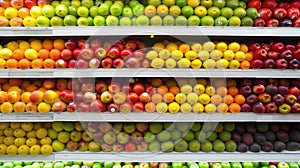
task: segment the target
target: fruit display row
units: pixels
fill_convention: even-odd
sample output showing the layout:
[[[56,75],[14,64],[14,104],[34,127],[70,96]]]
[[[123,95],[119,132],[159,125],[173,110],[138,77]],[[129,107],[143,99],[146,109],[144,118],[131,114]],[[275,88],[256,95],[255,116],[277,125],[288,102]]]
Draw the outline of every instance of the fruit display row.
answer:
[[[164,168],[168,167],[173,168],[213,168],[217,167],[222,168],[266,168],[270,167],[275,168],[299,168],[299,162],[139,162],[141,163],[135,162],[97,162],[75,161],[68,161],[46,162],[25,162],[20,161],[16,162],[6,162],[0,163],[1,168],[81,168],[85,167],[98,168],[158,168],[156,167]]]
[[[27,122],[25,123],[0,123],[0,129],[1,133],[0,140],[0,153],[10,156],[19,155],[37,155],[39,154],[48,155],[54,152],[69,151],[112,152],[133,152],[137,151],[142,152],[183,152],[187,151],[194,152],[226,152],[245,152],[249,151],[254,152],[258,152],[262,151],[267,152],[298,151],[300,146],[300,140],[299,123],[212,123],[208,122],[204,123],[136,123],[74,122],[33,123]]]
[[[158,42],[153,42],[153,44],[146,44],[137,40],[128,39],[122,40],[108,40],[108,41],[96,39],[71,39],[67,40],[61,39],[49,40],[32,39],[30,40],[10,41],[0,46],[0,68],[17,69],[64,68],[76,68],[80,69],[91,68],[137,68],[141,67],[146,68],[189,68],[198,69],[202,68],[209,69],[250,69],[257,69],[261,68],[268,69],[296,69],[300,68],[300,43],[272,42],[263,42],[265,43],[251,42],[248,44],[243,43],[218,41],[217,42],[207,41],[202,43],[198,42],[185,42],[165,40]]]
[[[23,79],[1,79],[0,104],[0,109],[1,113],[34,113],[38,112],[42,113],[57,112],[108,112],[115,113],[146,112],[169,113],[173,114],[180,113],[216,113],[214,112],[225,113],[253,112],[256,113],[279,113],[283,114],[300,112],[300,96],[299,92],[300,84],[300,80],[274,79],[243,79],[239,81],[232,79],[225,80],[219,79],[199,79],[151,78],[147,79],[139,78],[123,79],[125,78],[114,78],[110,79],[44,79],[46,80],[34,79],[29,80]]]
[[[146,26],[150,25],[155,26],[184,26],[188,25],[195,26],[246,26],[289,27],[293,26],[300,27],[299,11],[300,3],[296,0],[290,2],[282,1],[277,3],[275,0],[250,0],[249,2],[245,0],[178,0],[151,0],[140,2],[135,0],[127,1],[112,1],[108,0],[104,1],[80,0],[65,0],[61,1],[39,0],[4,0],[0,5],[0,26],[10,26],[14,27],[19,26],[32,27],[36,26],[40,27],[59,26],[128,26]]]

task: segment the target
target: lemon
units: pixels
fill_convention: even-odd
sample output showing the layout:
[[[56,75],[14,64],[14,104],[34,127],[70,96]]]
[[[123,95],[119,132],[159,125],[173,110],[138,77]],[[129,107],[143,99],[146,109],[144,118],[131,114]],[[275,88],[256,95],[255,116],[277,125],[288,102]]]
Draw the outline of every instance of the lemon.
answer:
[[[36,131],[34,130],[27,132],[26,137],[29,138],[35,138],[36,136]]]
[[[29,146],[33,146],[37,144],[37,139],[35,138],[28,138],[26,141],[26,145]]]
[[[229,68],[232,69],[238,69],[240,66],[240,64],[238,60],[231,60],[229,63]]]
[[[7,136],[13,136],[13,134],[14,130],[11,128],[6,128],[4,131],[4,135]]]
[[[204,68],[209,69],[214,69],[216,65],[216,64],[215,60],[212,59],[208,59],[204,61],[203,66]]]
[[[7,59],[9,59],[12,55],[13,54],[12,50],[11,50],[8,48],[4,48],[0,49],[0,58]]]
[[[204,93],[200,95],[199,98],[199,102],[202,104],[208,104],[210,101],[210,96],[208,94]]]
[[[158,57],[158,52],[154,50],[151,50],[147,52],[146,57],[148,59],[153,60],[153,59]]]
[[[44,128],[40,128],[36,130],[36,134],[37,138],[41,139],[47,136],[48,131],[46,131],[48,130]]]
[[[180,104],[184,104],[182,103],[186,102],[186,95],[183,93],[178,93],[177,95],[176,93],[175,100],[176,102]]]
[[[7,149],[7,145],[3,144],[0,144],[0,155],[2,155],[6,154]]]
[[[210,96],[214,95],[215,93],[215,88],[212,86],[207,86],[205,90],[206,91],[204,92]]]
[[[168,108],[170,113],[174,114],[179,112],[180,108],[180,106],[177,102],[173,102],[169,104]]]
[[[178,49],[178,47],[176,43],[175,42],[171,42],[167,44],[165,48],[166,49],[170,52],[171,52]]]
[[[157,42],[152,46],[152,50],[153,49],[158,52],[166,47],[165,46],[162,42]]]
[[[196,52],[192,50],[190,50],[185,53],[185,57],[189,59],[190,60],[196,60],[194,59],[198,58],[198,56]]]
[[[25,123],[21,123],[21,127],[24,131],[28,131],[27,132],[32,130],[33,128],[33,123],[27,122],[23,122]]]
[[[216,49],[222,51],[222,52],[226,51],[228,46],[227,45],[225,42],[218,42],[216,45]]]
[[[235,59],[239,61],[243,61],[245,58],[245,53],[242,51],[239,51],[235,52]]]
[[[228,61],[225,59],[221,59],[216,62],[216,67],[219,69],[226,69],[229,65],[229,61]]]
[[[160,58],[164,60],[168,59],[169,58],[171,54],[169,50],[165,49],[161,49],[163,50],[159,51],[158,55],[159,57]]]
[[[13,156],[17,154],[18,150],[17,146],[15,145],[10,145],[8,146],[6,151],[7,155]]]
[[[223,58],[229,61],[233,59],[235,55],[233,51],[231,50],[227,50],[223,52]]]
[[[166,69],[167,68],[175,68],[177,64],[175,60],[172,58],[168,58],[165,62]]]
[[[28,155],[30,149],[27,145],[23,145],[18,148],[18,154],[20,155],[24,155],[22,156],[27,155]]]
[[[234,51],[232,52],[236,52],[240,50],[240,44],[236,42],[232,42],[228,45],[228,49]]]
[[[24,137],[26,134],[26,132],[24,130],[20,129],[16,129],[14,132],[14,136],[18,138]]]
[[[17,138],[14,140],[14,144],[19,147],[20,146],[24,145],[26,142],[26,138]]]
[[[214,51],[210,52],[210,58],[214,59],[212,60],[217,60],[221,59],[223,55],[222,51],[218,50],[212,50]]]
[[[186,94],[186,95],[192,92],[193,90],[192,86],[189,84],[184,84],[180,89],[181,93]]]
[[[186,58],[184,58],[180,59],[177,63],[179,68],[189,68],[191,63],[191,61],[190,60]]]
[[[33,49],[37,51],[41,50],[43,48],[42,45],[42,41],[40,40],[34,40],[32,41],[31,41],[30,45],[32,49]]]
[[[36,59],[38,56],[38,54],[36,50],[32,49],[27,49],[24,53],[25,57],[30,60]]]
[[[191,66],[193,69],[197,69],[201,68],[202,65],[202,61],[198,59],[196,59],[191,62]]]
[[[156,107],[156,111],[159,113],[166,113],[168,109],[168,105],[166,103],[162,102],[161,102],[157,104]]]
[[[34,129],[37,130],[38,130],[38,129],[43,127],[43,123],[34,123]]]
[[[160,68],[164,67],[164,63],[165,63],[163,59],[159,58],[156,58],[152,60],[151,63],[151,67],[156,69],[160,69]]]
[[[34,145],[32,146],[31,146],[29,151],[30,155],[36,156],[34,155],[39,155],[41,151],[41,149],[40,145]]]
[[[38,107],[37,107],[39,112],[42,113],[47,113],[51,111],[51,105],[47,103],[43,102],[42,102],[40,103],[39,103]]]
[[[187,102],[192,105],[196,103],[197,103],[199,98],[197,94],[192,92],[193,93],[189,93],[187,96]]]
[[[208,113],[212,113],[216,112],[217,108],[216,109],[216,105],[209,103],[211,104],[207,104],[205,107],[205,112]]]
[[[45,137],[41,139],[40,142],[41,145],[50,144],[52,143],[52,139],[49,137]]]
[[[204,111],[204,107],[201,103],[197,103],[193,105],[192,109],[194,113],[202,113]]]
[[[180,111],[183,113],[190,113],[192,109],[192,106],[188,103],[183,103],[180,107]]]
[[[178,50],[173,50],[171,53],[171,57],[176,60],[181,60],[179,59],[183,58],[183,54],[182,51]]]
[[[200,84],[196,84],[193,89],[196,94],[199,95],[205,92],[205,89],[204,85]]]
[[[187,0],[187,5],[190,6],[194,8],[200,5],[200,0]]]
[[[174,5],[170,7],[169,10],[170,15],[175,16],[179,16],[181,13],[181,8],[179,6],[175,5]],[[177,47],[178,48],[177,44],[175,43]]]
[[[19,48],[19,44],[15,41],[9,41],[11,42],[7,43],[7,48],[8,48],[13,51]]]
[[[208,51],[204,50],[201,50],[203,51],[198,52],[198,57],[199,57],[201,61],[205,61],[205,60],[209,59],[210,55]]]
[[[209,52],[213,51],[214,50],[216,45],[212,42],[211,41],[207,41],[209,42],[205,42],[202,46],[204,51],[205,50]]]
[[[11,136],[7,137],[5,137],[4,140],[4,144],[10,146],[8,145],[13,145],[14,143],[15,138]]]

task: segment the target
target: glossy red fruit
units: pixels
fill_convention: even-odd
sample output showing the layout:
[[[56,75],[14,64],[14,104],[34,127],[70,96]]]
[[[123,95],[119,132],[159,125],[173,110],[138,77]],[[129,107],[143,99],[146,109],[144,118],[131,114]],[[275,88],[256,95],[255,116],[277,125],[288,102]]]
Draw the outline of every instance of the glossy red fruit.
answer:
[[[263,0],[262,6],[263,8],[267,8],[272,9],[276,8],[277,4],[276,0],[265,0],[264,2]]]
[[[258,10],[258,18],[260,18],[264,20],[265,20],[265,21],[270,19],[272,15],[272,13],[271,9],[267,8],[260,8],[262,9]]]
[[[247,3],[247,7],[250,8],[256,8],[257,10],[261,9],[262,5],[261,1],[259,0],[251,0]]]
[[[279,25],[279,21],[276,19],[272,18],[266,21],[266,25],[264,26],[269,27],[278,27]]]
[[[282,19],[286,17],[287,13],[286,9],[282,8],[275,8],[273,11],[273,17],[277,19]]]
[[[264,27],[265,25],[265,20],[261,19],[262,18],[258,18],[254,20],[254,26],[257,27]]]

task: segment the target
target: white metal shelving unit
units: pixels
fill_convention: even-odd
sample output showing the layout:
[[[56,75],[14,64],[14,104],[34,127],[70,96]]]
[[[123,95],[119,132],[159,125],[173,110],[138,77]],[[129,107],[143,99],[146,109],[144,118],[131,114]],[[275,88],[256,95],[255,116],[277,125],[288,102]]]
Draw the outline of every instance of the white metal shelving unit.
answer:
[[[177,26],[164,28],[147,26],[148,27],[53,27],[45,28],[35,27],[31,28],[21,27],[0,27],[0,36],[6,39],[13,37],[37,37],[41,38],[54,37],[90,37],[94,36],[105,37],[123,37],[139,35],[154,37],[161,36],[183,36],[190,37],[194,36],[208,37],[213,36],[228,37],[249,37],[253,38],[268,37],[288,37],[292,38],[300,36],[300,28],[286,28],[282,27],[278,28],[240,27],[185,27]],[[214,69],[149,69],[140,68],[136,69],[66,69],[12,70],[2,69],[0,72],[0,78],[66,78],[89,77],[184,77],[245,78],[300,78],[300,70],[252,69],[248,70]],[[185,114],[181,113],[175,114],[141,113],[117,114],[107,113],[57,113],[52,112],[45,114],[36,113],[32,114],[25,113],[21,114],[0,114],[0,122],[42,122],[65,121],[94,121],[117,122],[219,122],[299,122],[300,119],[299,114],[257,114],[253,113],[225,114],[216,113],[212,114],[193,114],[195,113]],[[299,161],[300,151],[293,152],[287,151],[278,153],[274,152],[262,152],[256,153],[250,152],[244,153],[234,152],[230,153],[226,152],[219,153],[213,152],[208,153],[200,152],[195,153],[189,152],[178,153],[176,152],[165,153],[135,152],[131,153],[125,152],[118,153],[110,152],[112,153],[99,152],[95,153],[87,152],[73,152],[63,151],[47,156],[40,155],[36,156],[1,156],[1,161],[12,161],[16,160],[33,161],[81,160],[92,161],[137,161],[135,162],[147,161],[207,161]]]

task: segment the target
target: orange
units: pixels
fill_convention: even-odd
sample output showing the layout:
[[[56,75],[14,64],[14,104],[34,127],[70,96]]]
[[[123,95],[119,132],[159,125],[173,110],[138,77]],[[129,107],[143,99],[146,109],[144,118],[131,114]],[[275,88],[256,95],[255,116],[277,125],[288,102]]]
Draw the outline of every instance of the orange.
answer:
[[[239,94],[234,97],[234,102],[240,105],[244,104],[245,102],[245,97],[243,95]]]
[[[173,96],[175,95],[169,92],[165,94],[164,94],[163,98],[164,102],[169,103],[173,102],[175,97]]]
[[[37,85],[32,84],[28,85],[28,86],[25,90],[28,92],[32,92],[38,89],[38,87],[36,86]]]
[[[0,8],[0,16],[4,16],[4,13],[5,9],[1,7]]]
[[[250,67],[250,62],[246,60],[243,60],[240,64],[241,69],[249,69]]]
[[[175,95],[179,93],[180,92],[180,88],[177,86],[172,86],[169,88],[169,92],[170,92]]]
[[[10,87],[11,87],[13,86],[8,83],[4,83],[2,86],[2,90],[4,91],[8,91]]]
[[[17,93],[22,93],[22,89],[19,88],[19,86],[13,86],[9,88],[8,92],[15,91],[19,92]]]
[[[41,49],[38,53],[38,57],[42,59],[46,59],[49,58],[49,50],[45,49]]]
[[[20,98],[22,102],[27,103],[31,102],[30,101],[30,96],[31,92],[24,92],[21,94],[21,98]]]
[[[47,89],[43,87],[41,87],[37,90],[44,92],[43,93],[47,91]]]
[[[55,61],[52,59],[49,58],[43,61],[43,67],[46,68],[54,68],[55,66]]]
[[[144,12],[146,16],[151,17],[155,15],[156,13],[156,7],[153,5],[149,5],[145,7]]]
[[[13,52],[13,56],[12,54],[13,58],[14,58],[18,60],[22,60],[20,59],[24,58],[24,51],[20,49],[15,49]]]
[[[234,98],[230,95],[225,95],[223,98],[223,102],[227,104],[228,105],[232,104],[234,102]]]
[[[41,59],[34,59],[33,61],[32,59],[31,66],[33,69],[39,69],[43,68],[43,60]]]
[[[40,40],[32,40],[30,44],[31,48],[37,51],[38,51],[42,49],[42,41]]]
[[[233,103],[229,105],[229,111],[232,113],[237,113],[241,111],[241,109],[240,105],[236,103]]]
[[[25,88],[26,88],[30,85],[30,81],[26,80],[24,81],[23,82],[21,86],[21,88],[25,90]]]
[[[229,109],[227,108],[229,108],[227,104],[223,103],[219,104],[217,107],[217,111],[220,113],[224,113],[228,112]]]
[[[245,55],[245,60],[249,61],[253,60],[253,56],[252,52],[247,52]]]
[[[162,94],[164,94],[168,92],[168,87],[166,85],[162,85],[157,88],[157,93]]]
[[[161,94],[156,93],[151,96],[151,101],[156,104],[160,103],[160,101],[161,103],[163,99],[161,95]]]
[[[231,96],[236,96],[237,95],[239,91],[238,88],[234,87],[229,87],[228,90],[228,94],[233,95]]]
[[[221,103],[222,103],[222,97],[221,96],[216,94],[216,95],[211,96],[211,103],[217,105]]]
[[[65,44],[64,46],[65,42],[63,39],[57,39],[53,41],[53,46],[55,49],[62,50],[65,48]]]
[[[228,92],[226,87],[222,86],[220,87],[218,87],[216,93],[217,91],[217,94],[221,96],[225,96],[227,93]]]
[[[0,78],[0,84],[3,84],[8,82],[8,79],[6,78]]]
[[[151,85],[155,86],[153,87],[158,87],[162,85],[163,84],[162,80],[158,78],[155,78],[151,80]]]
[[[21,59],[18,63],[18,67],[21,69],[29,69],[31,65],[31,63],[28,59],[25,58]]]
[[[185,53],[190,50],[190,46],[187,44],[183,44],[179,45],[179,50],[183,53]]]
[[[237,85],[236,80],[232,79],[227,79],[227,87],[232,87],[232,86],[236,87]]]
[[[240,51],[245,52],[243,53],[247,53],[248,52],[248,48],[246,44],[240,44]]]
[[[146,113],[147,112],[152,113],[156,110],[156,106],[155,103],[151,102],[148,102],[145,106]]]
[[[49,50],[49,51],[53,49],[53,41],[48,39],[46,41],[45,39],[42,43],[43,48]]]
[[[49,54],[51,56],[49,57],[55,60],[59,59],[61,54],[61,51],[58,49],[52,49]]]
[[[10,77],[9,82],[12,86],[21,86],[23,82],[23,79],[17,78],[11,78]]]
[[[13,59],[8,59],[6,62],[6,68],[11,69],[17,69],[18,67],[18,61],[16,59],[12,58]]]

